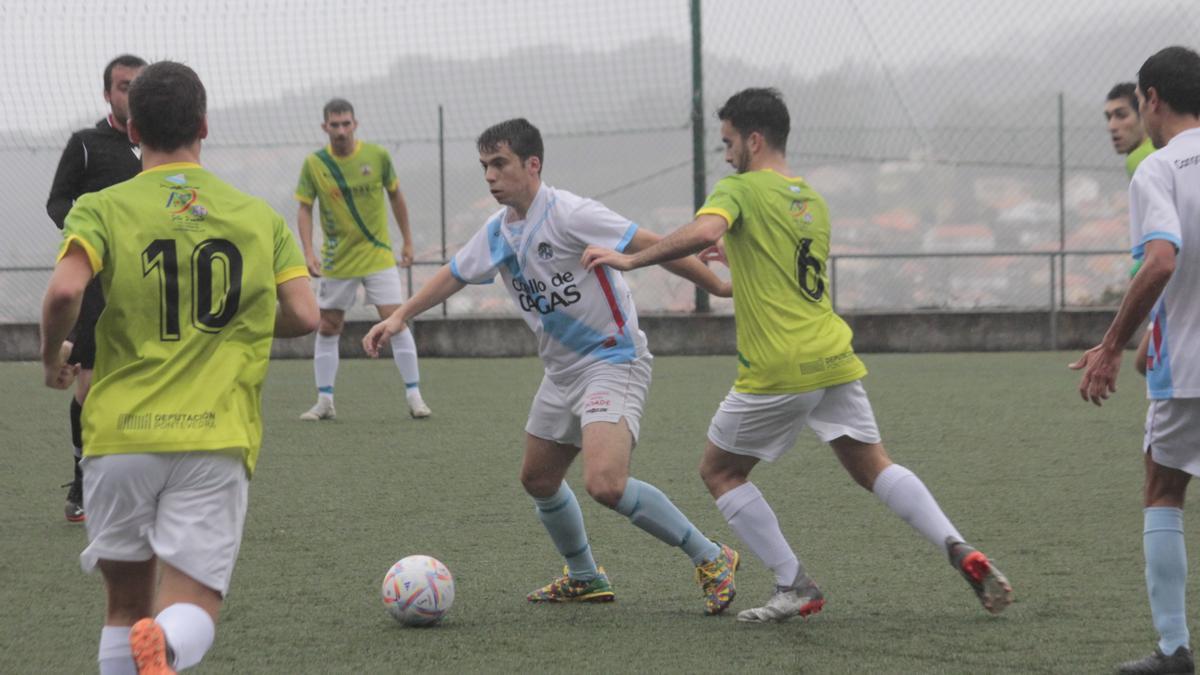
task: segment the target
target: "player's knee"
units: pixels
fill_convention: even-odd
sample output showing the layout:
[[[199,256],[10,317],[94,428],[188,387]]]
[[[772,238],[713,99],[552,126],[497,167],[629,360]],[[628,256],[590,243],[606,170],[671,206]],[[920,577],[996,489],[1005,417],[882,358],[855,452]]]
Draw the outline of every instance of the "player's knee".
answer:
[[[747,480],[747,473],[719,464],[706,455],[699,467],[699,473],[702,481],[711,494],[715,496],[723,493]]]
[[[627,477],[619,475],[615,472],[610,473],[601,473],[585,477],[585,487],[589,495],[597,502],[611,509],[616,507],[624,493]]]
[[[521,483],[527,494],[533,497],[542,498],[546,498],[554,495],[558,490],[562,481],[544,474],[522,466],[519,478]]]
[[[708,462],[702,461],[698,470],[702,481],[710,493],[714,493],[724,481],[722,476]]]

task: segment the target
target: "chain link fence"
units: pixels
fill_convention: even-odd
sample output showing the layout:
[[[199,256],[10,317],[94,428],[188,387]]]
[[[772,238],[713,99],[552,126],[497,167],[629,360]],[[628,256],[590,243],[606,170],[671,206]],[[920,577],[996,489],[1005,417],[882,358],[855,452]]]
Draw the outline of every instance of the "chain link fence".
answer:
[[[0,2],[0,51],[9,65],[10,85],[0,97],[0,193],[11,214],[0,226],[0,323],[34,321],[60,236],[43,209],[57,161],[70,130],[92,124],[106,113],[100,71],[119,52],[185,61],[198,71],[209,89],[210,131],[203,162],[236,185],[267,200],[295,225],[294,189],[303,157],[328,141],[320,130],[322,104],[335,95],[353,101],[360,121],[359,136],[391,150],[410,209],[417,259],[411,278],[417,287],[497,209],[482,179],[473,140],[486,126],[511,116],[526,116],[543,130],[547,142],[544,178],[550,184],[595,198],[654,231],[665,232],[689,220],[692,212],[692,15],[688,0],[464,0],[451,4],[380,0],[328,3],[311,0],[198,0],[185,4],[127,0],[18,2]],[[1180,2],[921,0],[903,3],[869,0],[818,4],[776,0],[706,0],[700,6],[707,186],[726,174],[713,110],[741,87],[771,85],[783,90],[793,115],[789,162],[828,199],[833,217],[838,309],[850,311],[1111,305],[1126,282],[1129,256],[1111,251],[1127,249],[1126,174],[1111,145],[1101,112],[1106,92],[1115,82],[1132,80],[1145,57],[1170,43],[1194,46],[1200,31],[1200,4]],[[641,311],[691,311],[693,288],[659,269],[628,275]],[[512,312],[501,288],[470,288],[447,305],[450,314]],[[1050,264],[1036,256],[935,257],[928,254],[1041,253],[1077,251]],[[730,312],[729,301],[713,299],[713,311]]]

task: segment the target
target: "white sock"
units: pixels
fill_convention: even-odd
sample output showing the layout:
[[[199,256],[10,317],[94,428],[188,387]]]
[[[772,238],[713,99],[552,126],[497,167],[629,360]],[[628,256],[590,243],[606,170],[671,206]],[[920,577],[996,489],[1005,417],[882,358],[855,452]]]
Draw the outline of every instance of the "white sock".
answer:
[[[215,637],[215,625],[209,614],[197,605],[189,603],[176,603],[164,609],[155,617],[155,621],[161,626],[167,643],[174,657],[173,667],[178,671],[197,665],[212,645]]]
[[[100,675],[137,675],[137,668],[132,655],[129,636],[132,629],[128,626],[106,626],[102,628],[99,645],[98,658]]]
[[[892,464],[879,474],[874,483],[873,491],[891,510],[947,555],[946,543],[948,539],[954,541],[963,541],[962,537],[942,511],[934,498],[922,481],[908,469],[898,464]]]
[[[716,500],[717,506],[734,532],[774,575],[778,586],[792,586],[803,567],[781,531],[777,517],[757,487],[752,482],[748,482],[724,494]]]
[[[339,363],[339,352],[338,348],[340,336],[336,335],[327,336],[319,333],[315,337],[314,350],[314,371],[319,397],[332,399],[334,385]]]
[[[410,329],[405,329],[390,338],[394,360],[400,372],[408,390],[414,390],[418,388],[420,377],[415,343]]]

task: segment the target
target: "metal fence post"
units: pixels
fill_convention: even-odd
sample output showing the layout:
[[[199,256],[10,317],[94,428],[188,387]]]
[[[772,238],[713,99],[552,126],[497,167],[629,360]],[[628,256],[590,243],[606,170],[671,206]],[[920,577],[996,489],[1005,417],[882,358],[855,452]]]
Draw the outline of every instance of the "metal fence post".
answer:
[[[703,204],[706,193],[703,100],[701,0],[690,0],[691,39],[692,55],[692,108],[691,112],[693,149],[693,211],[698,210]],[[699,287],[695,287],[695,312],[702,314],[711,310],[709,294]]]
[[[1051,252],[1048,256],[1050,273],[1049,294],[1049,331],[1050,347],[1053,351],[1058,349],[1058,304],[1056,300],[1056,258],[1061,259],[1061,254]]]

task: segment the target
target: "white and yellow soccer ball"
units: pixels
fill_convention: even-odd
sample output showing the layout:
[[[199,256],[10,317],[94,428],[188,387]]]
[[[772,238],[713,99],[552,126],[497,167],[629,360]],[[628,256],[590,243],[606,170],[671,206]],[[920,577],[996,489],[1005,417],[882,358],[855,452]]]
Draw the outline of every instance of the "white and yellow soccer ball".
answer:
[[[383,603],[389,614],[400,623],[409,626],[423,626],[437,623],[452,606],[456,594],[453,577],[445,565],[435,558],[424,555],[412,555],[398,561],[387,571],[381,589]]]

